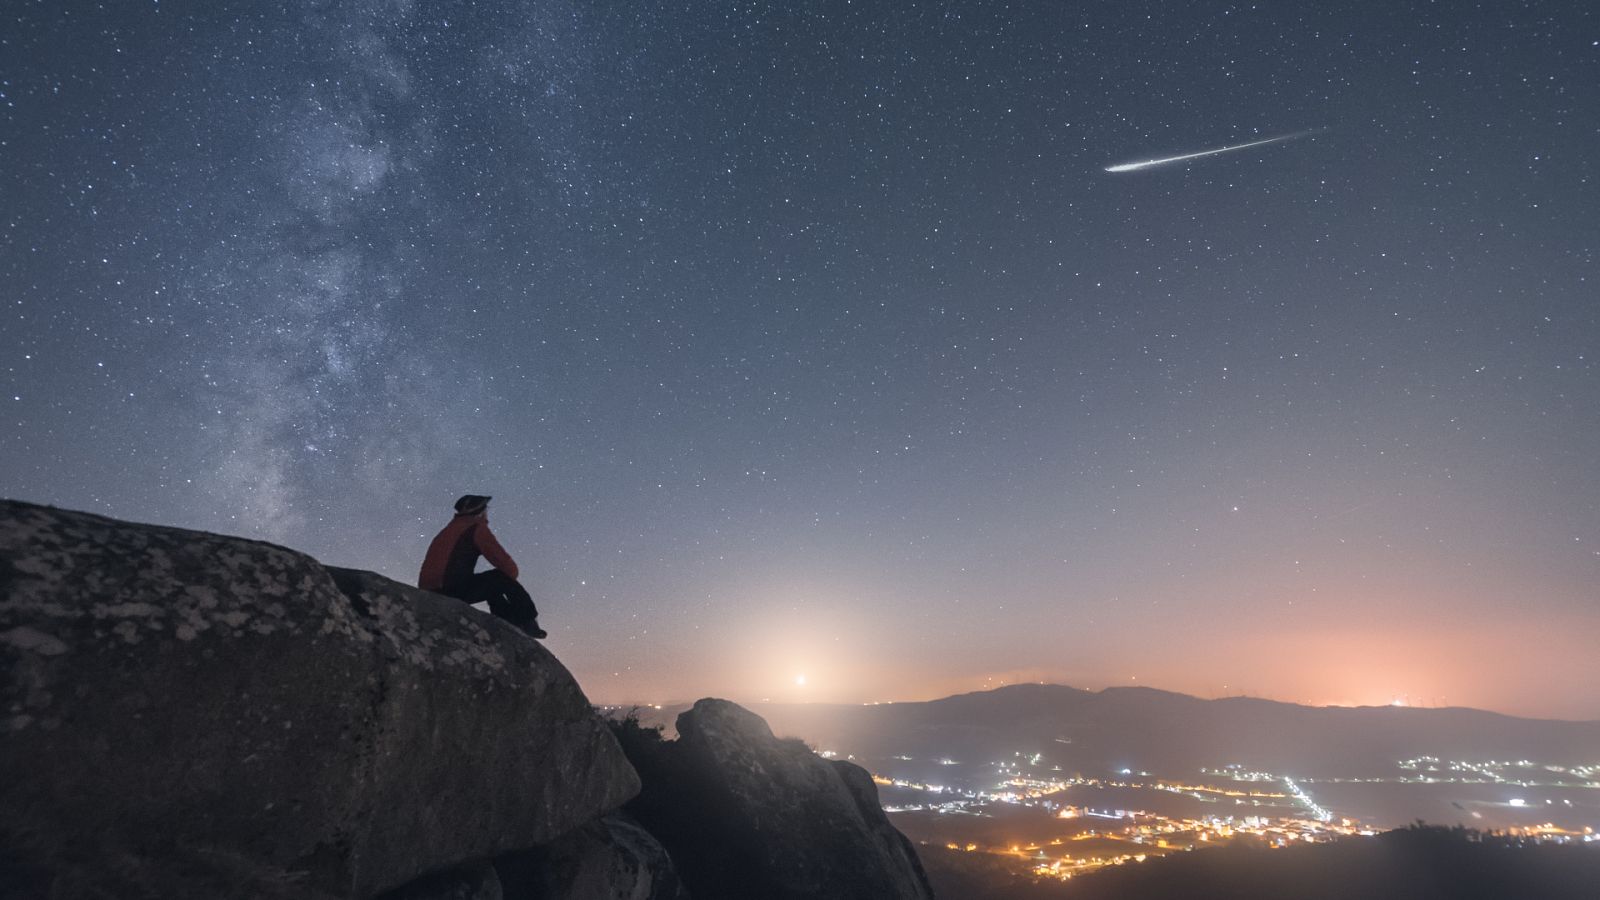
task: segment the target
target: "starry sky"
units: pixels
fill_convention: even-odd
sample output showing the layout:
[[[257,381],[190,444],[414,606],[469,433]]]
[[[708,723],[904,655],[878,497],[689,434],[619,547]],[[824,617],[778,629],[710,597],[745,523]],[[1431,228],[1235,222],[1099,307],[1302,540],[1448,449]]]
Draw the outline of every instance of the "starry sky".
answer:
[[[1022,680],[1151,685],[1213,697],[1242,693],[1304,702],[1472,705],[1529,715],[1600,719],[1600,369],[1600,10],[1582,1],[1497,3],[823,2],[809,3],[317,0],[283,3],[17,0],[0,22],[0,495],[127,518],[256,537],[407,581],[459,493],[494,494],[491,521],[542,607],[548,642],[597,702],[665,702],[702,696],[843,701],[922,699]],[[1293,139],[1125,173],[1107,167],[1293,135]]]

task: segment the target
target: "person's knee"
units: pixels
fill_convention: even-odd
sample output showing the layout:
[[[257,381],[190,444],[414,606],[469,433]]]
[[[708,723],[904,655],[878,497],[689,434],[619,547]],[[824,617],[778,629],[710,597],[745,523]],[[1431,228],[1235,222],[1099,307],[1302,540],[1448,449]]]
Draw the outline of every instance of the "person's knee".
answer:
[[[494,586],[498,589],[504,589],[509,585],[515,585],[517,581],[498,569],[492,569],[480,574],[485,582]]]

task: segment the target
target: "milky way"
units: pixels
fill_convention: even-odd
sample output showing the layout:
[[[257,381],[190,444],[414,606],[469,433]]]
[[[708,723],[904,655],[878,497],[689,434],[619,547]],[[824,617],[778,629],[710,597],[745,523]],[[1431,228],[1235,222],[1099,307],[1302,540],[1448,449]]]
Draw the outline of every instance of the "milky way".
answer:
[[[406,580],[459,493],[494,494],[493,522],[545,609],[550,645],[600,701],[722,696],[862,700],[921,697],[1029,678],[1339,702],[1467,703],[1531,713],[1600,717],[1591,648],[1600,643],[1600,419],[1597,167],[1590,97],[1600,75],[1593,10],[1569,1],[1467,9],[1420,3],[1243,8],[1222,4],[589,4],[552,2],[20,5],[0,28],[1,494],[134,519],[254,536]],[[1249,143],[1231,128],[1332,127],[1271,152],[1220,152],[1178,172],[1115,179],[1102,172],[1113,150]]]

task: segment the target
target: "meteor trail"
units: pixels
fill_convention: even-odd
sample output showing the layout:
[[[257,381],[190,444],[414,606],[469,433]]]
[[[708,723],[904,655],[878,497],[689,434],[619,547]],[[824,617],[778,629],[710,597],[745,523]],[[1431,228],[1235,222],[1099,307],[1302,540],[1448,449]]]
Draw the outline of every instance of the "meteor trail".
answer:
[[[1146,160],[1109,166],[1104,171],[1114,173],[1129,172],[1166,164],[1279,142],[1295,139],[1313,133],[1309,131],[1302,131],[1294,133],[1237,145],[1166,158]]]

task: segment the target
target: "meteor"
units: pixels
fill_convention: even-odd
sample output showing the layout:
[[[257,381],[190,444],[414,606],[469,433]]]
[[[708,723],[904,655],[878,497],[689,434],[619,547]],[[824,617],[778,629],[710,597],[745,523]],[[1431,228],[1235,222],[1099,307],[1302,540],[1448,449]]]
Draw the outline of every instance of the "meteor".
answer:
[[[1135,171],[1176,162],[1219,154],[1273,143],[1291,140],[1313,133],[1312,131],[1303,131],[1242,144],[1166,158],[1146,160],[1109,166],[1104,171],[1112,173]]]

